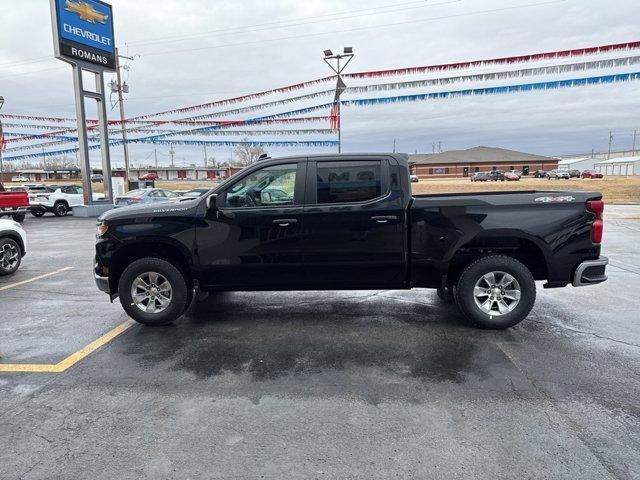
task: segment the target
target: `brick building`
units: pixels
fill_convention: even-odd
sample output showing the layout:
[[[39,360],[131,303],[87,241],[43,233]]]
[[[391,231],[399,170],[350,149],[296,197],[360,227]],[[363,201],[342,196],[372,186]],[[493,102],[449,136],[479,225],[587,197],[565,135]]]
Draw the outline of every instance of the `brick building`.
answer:
[[[512,170],[519,170],[526,174],[539,170],[552,170],[558,168],[558,159],[549,157],[499,148],[481,146],[463,150],[453,150],[435,154],[417,154],[409,155],[410,173],[417,175],[422,179],[432,178],[467,177],[476,172],[499,170],[507,171]]]

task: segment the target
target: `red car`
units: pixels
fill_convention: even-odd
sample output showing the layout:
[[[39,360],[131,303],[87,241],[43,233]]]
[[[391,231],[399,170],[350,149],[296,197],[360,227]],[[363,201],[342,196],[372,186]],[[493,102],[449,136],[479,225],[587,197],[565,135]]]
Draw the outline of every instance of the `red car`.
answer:
[[[158,179],[159,178],[157,173],[153,172],[149,172],[139,177],[139,180],[152,181],[154,181]]]
[[[603,178],[603,174],[594,170],[584,170],[581,174],[581,178]]]
[[[504,179],[507,181],[516,181],[520,180],[520,178],[516,173],[510,172],[505,172],[504,175]]]

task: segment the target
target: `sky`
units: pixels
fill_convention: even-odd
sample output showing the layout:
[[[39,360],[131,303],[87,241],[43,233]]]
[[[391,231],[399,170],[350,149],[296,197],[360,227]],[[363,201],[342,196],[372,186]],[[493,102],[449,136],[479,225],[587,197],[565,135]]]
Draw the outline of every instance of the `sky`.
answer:
[[[297,1],[293,0],[214,2],[207,0],[112,0],[116,40],[122,54],[134,57],[124,75],[131,89],[125,100],[127,117],[212,101],[323,77],[332,73],[322,59],[322,50],[352,46],[356,55],[345,72],[377,70],[570,49],[640,40],[640,3],[635,0],[403,0]],[[542,92],[463,98],[342,109],[342,148],[343,152],[391,151],[395,140],[397,152],[430,153],[438,141],[442,150],[487,145],[551,155],[607,150],[611,129],[614,149],[631,148],[633,130],[639,129],[640,81]],[[75,116],[71,67],[53,56],[49,0],[4,1],[0,21],[0,94],[6,98],[2,113],[53,116]],[[202,147],[175,146],[177,165],[202,162]],[[267,148],[270,155],[334,152],[332,147]],[[149,162],[154,152],[154,145],[131,145],[133,164]],[[209,148],[207,155],[220,161],[229,160],[231,147]],[[156,147],[159,163],[169,163],[169,146]],[[122,165],[122,147],[111,147],[112,163]],[[383,95],[430,92],[425,87]],[[371,84],[367,80],[347,82],[350,86]],[[640,64],[615,71],[640,71]],[[109,109],[109,118],[118,119],[117,108]],[[336,136],[313,135],[309,138],[332,139]],[[315,99],[308,104],[326,103],[328,99]],[[397,80],[427,78],[415,75]],[[386,77],[373,83],[395,81]],[[372,95],[352,94],[351,99]],[[261,111],[247,116],[269,114]]]

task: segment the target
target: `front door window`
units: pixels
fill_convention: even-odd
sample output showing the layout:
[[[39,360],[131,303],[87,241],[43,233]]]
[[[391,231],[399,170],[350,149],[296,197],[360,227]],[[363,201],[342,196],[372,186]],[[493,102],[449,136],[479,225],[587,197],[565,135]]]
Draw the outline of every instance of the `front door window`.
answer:
[[[222,206],[228,208],[275,207],[293,205],[297,170],[297,163],[269,166],[251,173],[234,184],[226,191]]]

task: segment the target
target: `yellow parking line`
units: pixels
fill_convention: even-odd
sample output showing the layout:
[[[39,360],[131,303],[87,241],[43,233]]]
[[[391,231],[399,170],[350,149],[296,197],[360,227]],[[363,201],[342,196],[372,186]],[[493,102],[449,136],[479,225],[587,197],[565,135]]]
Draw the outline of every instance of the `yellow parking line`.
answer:
[[[61,269],[22,281],[10,284],[0,287],[0,291],[2,291],[20,286],[38,280],[61,273],[67,271],[71,270],[75,267],[66,267]]]
[[[56,364],[0,364],[0,372],[19,372],[42,373],[61,373],[85,358],[99,348],[103,346],[130,328],[135,322],[129,319],[78,351],[70,355]]]

